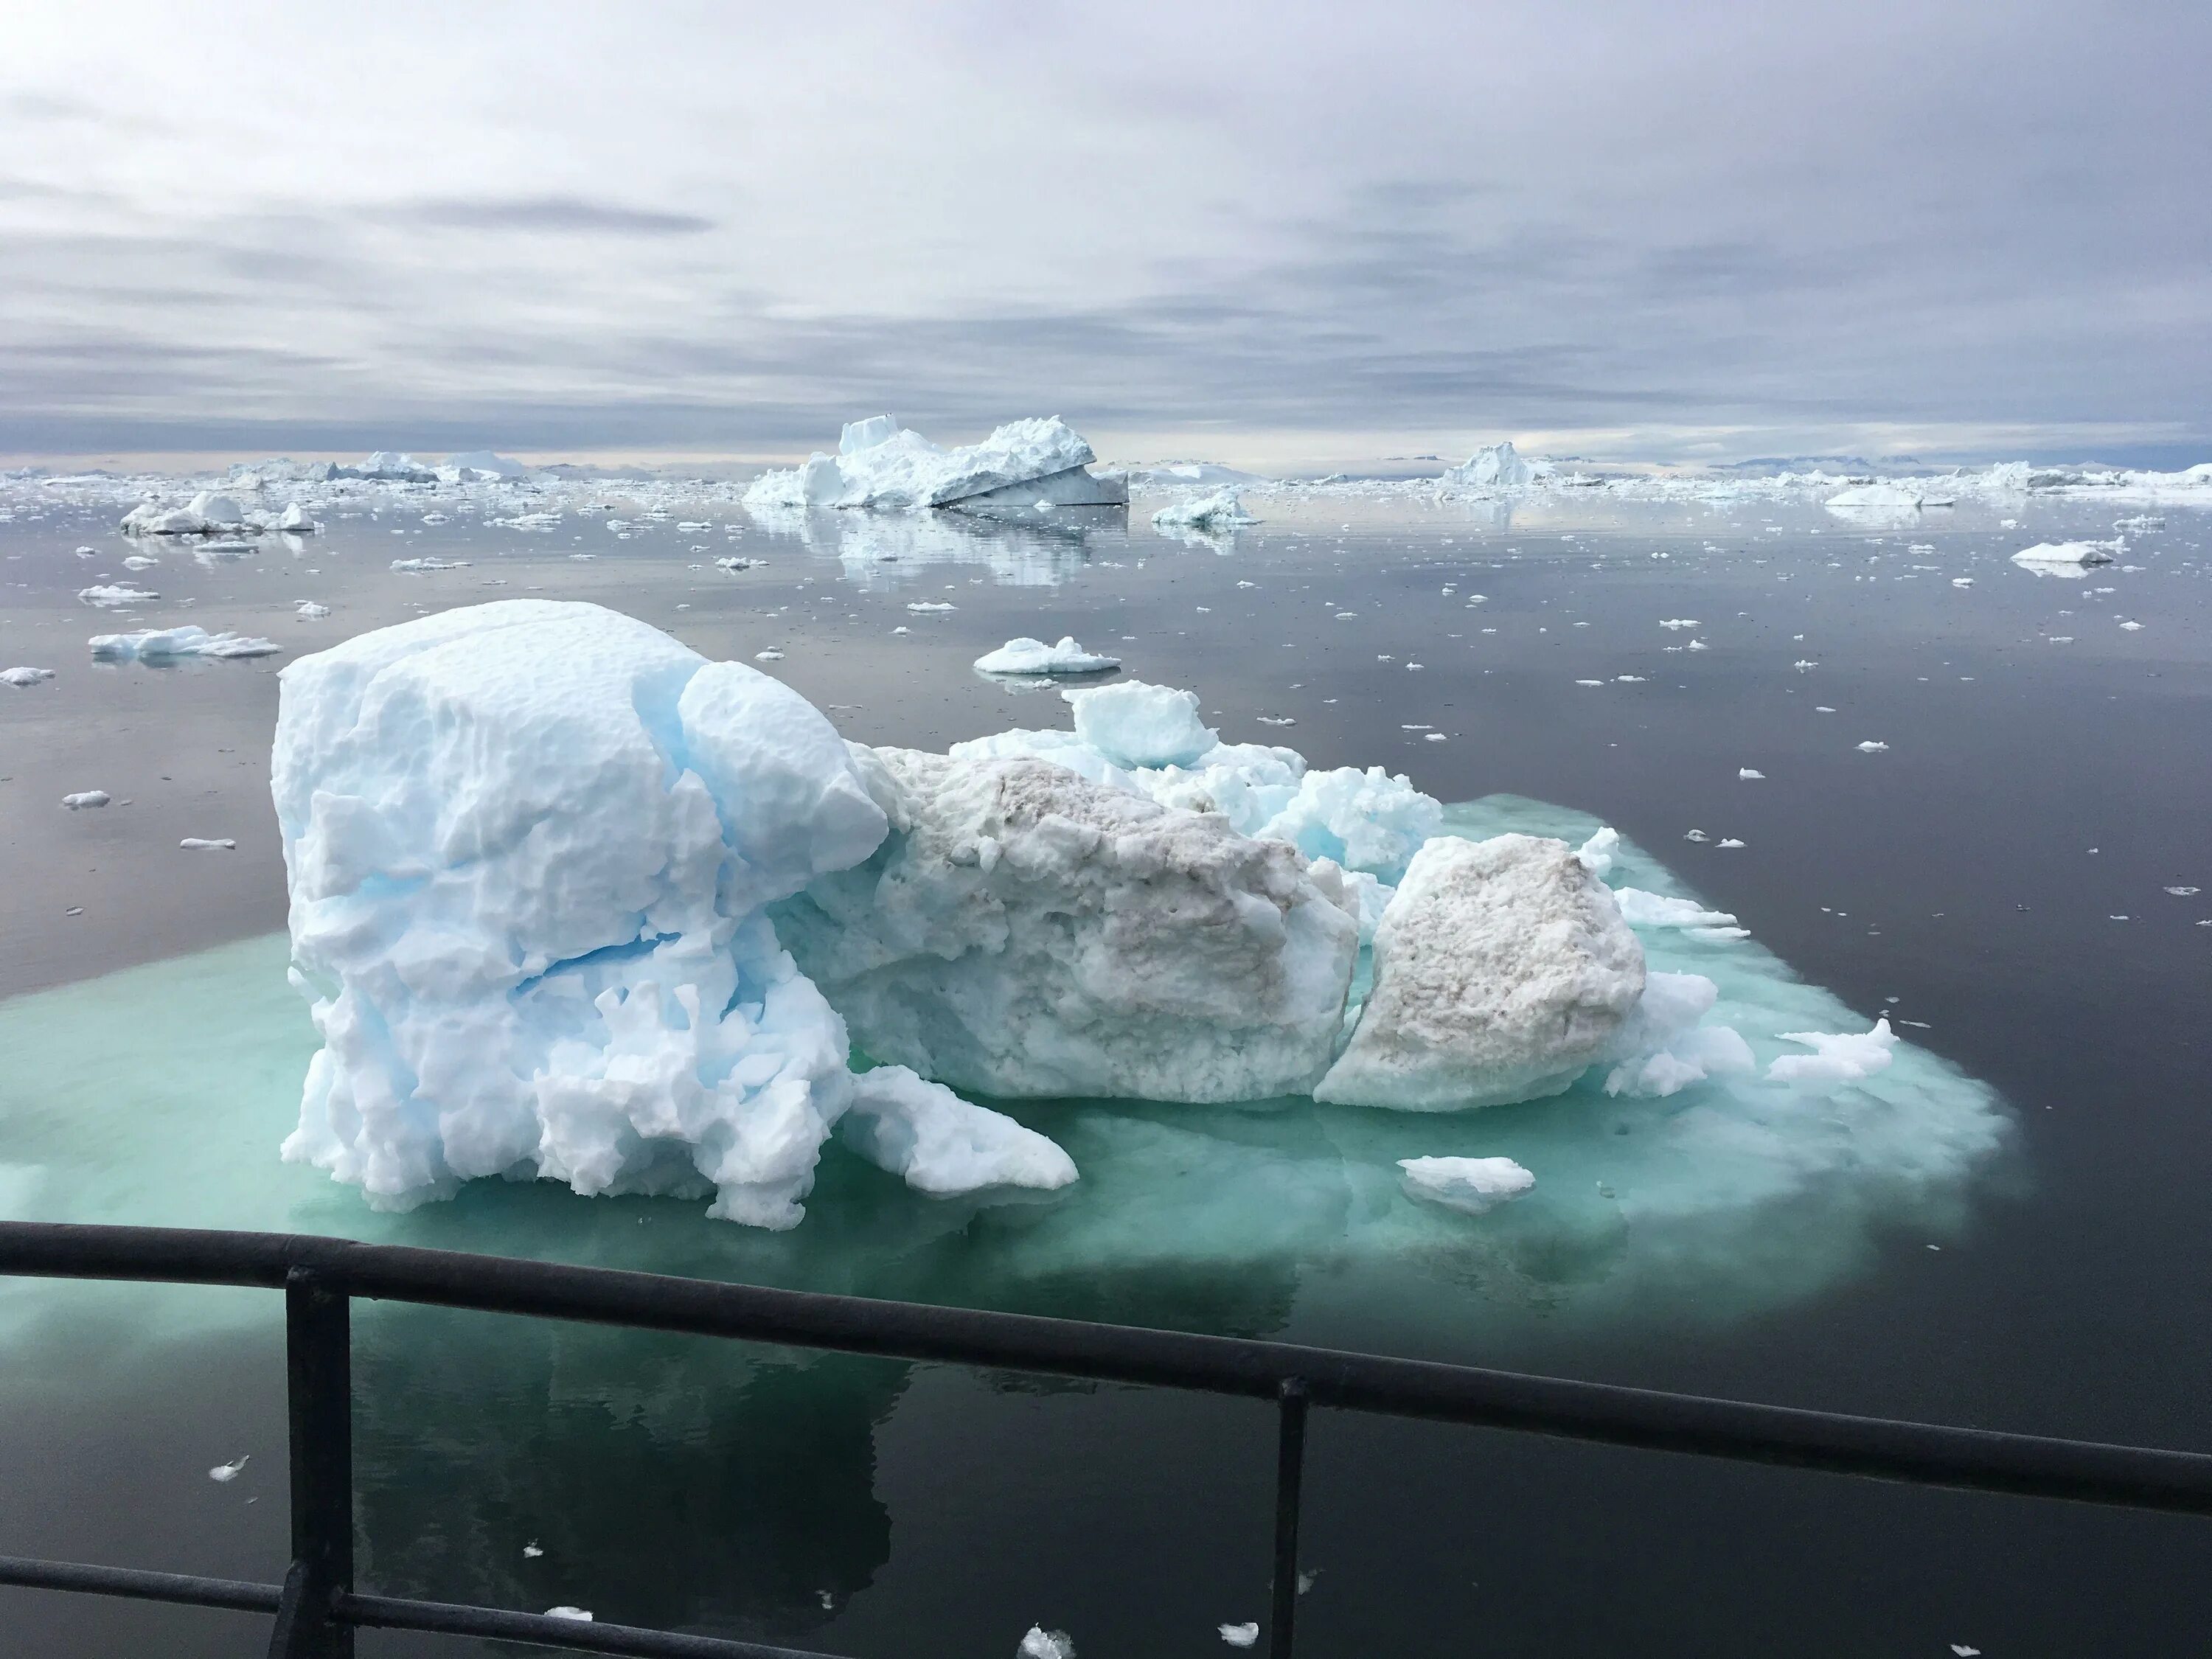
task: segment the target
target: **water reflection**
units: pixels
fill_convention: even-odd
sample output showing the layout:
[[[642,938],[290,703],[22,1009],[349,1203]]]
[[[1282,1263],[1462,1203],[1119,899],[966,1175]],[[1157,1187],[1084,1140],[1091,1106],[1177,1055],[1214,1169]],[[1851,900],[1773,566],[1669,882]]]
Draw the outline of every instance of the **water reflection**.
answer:
[[[1062,507],[1017,519],[943,511],[886,514],[817,509],[748,507],[756,526],[778,538],[792,538],[811,552],[836,556],[850,582],[866,591],[887,591],[904,585],[916,568],[953,563],[982,568],[1000,585],[1030,587],[1060,586],[1074,577],[1089,560],[1095,536],[1127,530],[1127,510],[1120,507]]]

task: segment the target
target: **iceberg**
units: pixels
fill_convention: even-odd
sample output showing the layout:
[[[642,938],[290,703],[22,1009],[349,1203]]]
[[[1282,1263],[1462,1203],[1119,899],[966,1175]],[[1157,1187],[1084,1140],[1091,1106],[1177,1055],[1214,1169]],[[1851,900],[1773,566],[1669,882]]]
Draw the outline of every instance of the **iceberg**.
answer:
[[[1164,529],[1220,530],[1253,524],[1259,521],[1246,511],[1235,488],[1224,487],[1212,494],[1164,507],[1153,514],[1154,526]]]
[[[1024,635],[1013,639],[975,660],[975,670],[988,675],[1039,676],[1071,676],[1102,673],[1120,668],[1121,659],[1086,651],[1071,636],[1063,636],[1055,646]]]
[[[770,914],[793,959],[843,1016],[864,1052],[961,1088],[1001,1097],[1110,1096],[1164,1101],[1237,1101],[1307,1091],[1329,1064],[1358,947],[1358,920],[1342,886],[1284,843],[1241,836],[1219,813],[1179,811],[1028,757],[973,759],[879,748],[864,763],[892,830],[866,863],[819,878]]]
[[[2086,568],[2113,562],[2119,544],[2116,542],[2072,541],[2053,544],[2039,544],[2012,554],[2010,562],[2039,572],[2065,574]]]
[[[861,1144],[927,1190],[947,1190],[966,1174],[1026,1184],[1061,1184],[1069,1170],[1012,1125],[896,1074],[856,1089],[842,1021],[780,945],[765,907],[873,853],[890,827],[858,764],[823,715],[781,684],[738,663],[710,663],[647,624],[587,605],[520,599],[464,608],[374,631],[295,663],[283,672],[271,781],[288,872],[293,976],[321,1037],[284,1155],[362,1188],[374,1206],[404,1209],[490,1175],[557,1178],[578,1192],[715,1195],[709,1214],[777,1230],[799,1222],[824,1139],[858,1099],[874,1126]]]
[[[55,678],[55,671],[27,665],[19,665],[0,672],[0,684],[16,689],[25,689],[30,686]]]
[[[1097,459],[1089,443],[1055,416],[1002,424],[978,444],[946,450],[882,415],[846,425],[836,456],[817,453],[799,468],[766,472],[749,487],[742,499],[748,508],[870,508],[957,507],[969,511],[1030,508],[1041,501],[1052,506],[1127,505],[1127,480],[1119,472],[1092,476],[1086,469]]]
[[[1645,954],[1603,884],[1564,842],[1510,833],[1480,842],[1440,836],[1422,846],[1381,918],[1373,942],[1373,988],[1344,1051],[1313,1092],[1317,1101],[1417,1110],[1446,1110],[1522,1101],[1562,1092],[1613,1048],[1646,989]]]
[[[1445,486],[1483,489],[1519,489],[1531,487],[1550,464],[1533,462],[1518,455],[1510,440],[1478,448],[1467,461],[1447,469],[1439,480]]]
[[[530,469],[521,463],[487,450],[450,455],[443,465],[434,470],[439,479],[447,483],[457,483],[483,481],[491,482],[528,477]]]
[[[245,526],[245,514],[237,501],[230,495],[204,490],[195,495],[185,507],[164,509],[149,501],[140,505],[124,516],[119,526],[125,535],[210,535],[236,532]]]
[[[1472,1215],[1479,1215],[1534,1189],[1534,1175],[1509,1158],[1424,1157],[1398,1160],[1407,1194]]]
[[[159,599],[159,593],[126,584],[94,586],[79,591],[76,596],[80,602],[102,609],[137,605]]]
[[[229,632],[212,633],[198,625],[185,625],[167,629],[151,629],[92,636],[88,642],[94,659],[112,661],[135,660],[157,662],[184,658],[240,659],[281,653],[283,647],[269,639]]]

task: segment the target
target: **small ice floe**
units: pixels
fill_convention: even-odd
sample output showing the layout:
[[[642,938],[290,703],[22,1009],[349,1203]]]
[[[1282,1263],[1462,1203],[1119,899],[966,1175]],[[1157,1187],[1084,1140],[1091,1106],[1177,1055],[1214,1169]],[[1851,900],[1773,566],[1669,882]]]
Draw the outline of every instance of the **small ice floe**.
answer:
[[[1577,851],[1576,856],[1578,861],[1594,875],[1602,877],[1610,870],[1620,842],[1619,832],[1608,825],[1594,833]]]
[[[958,608],[951,603],[938,601],[918,601],[908,603],[906,609],[912,614],[927,614],[950,612]]]
[[[1121,666],[1120,658],[1087,651],[1071,635],[1065,635],[1054,646],[1028,636],[1013,638],[975,660],[973,666],[978,672],[1002,675],[1082,675],[1110,672]]]
[[[1750,768],[1740,768],[1738,775],[1740,781],[1764,781],[1765,775],[1759,769]]]
[[[229,562],[255,555],[259,550],[253,542],[242,540],[227,539],[207,542],[193,548],[194,557],[204,563]]]
[[[1226,486],[1212,494],[1164,507],[1152,515],[1152,523],[1158,528],[1204,530],[1218,529],[1257,523],[1257,520],[1245,510],[1235,489]]]
[[[296,603],[295,615],[301,618],[312,620],[325,617],[331,614],[329,607],[313,600],[303,600]]]
[[[1423,741],[1432,743],[1441,743],[1448,740],[1447,734],[1437,732],[1431,732],[1425,735]]]
[[[19,665],[0,672],[0,683],[16,689],[23,689],[56,677],[54,671],[25,665]]]
[[[1257,723],[1272,726],[1281,727],[1294,726],[1297,723],[1295,717],[1260,715],[1255,717]]]
[[[1579,686],[1596,688],[1604,686],[1606,682],[1601,679],[1587,678],[1578,678],[1575,683]]]
[[[1963,588],[1972,586],[1975,579],[1971,577],[1960,577],[1952,579],[1951,585],[1955,587]]]
[[[207,535],[237,530],[244,526],[244,514],[238,502],[229,495],[202,490],[184,507],[162,510],[149,501],[132,510],[121,521],[120,529],[128,535]]]
[[[433,556],[397,559],[390,563],[390,568],[394,572],[428,573],[468,568],[470,561],[448,561]]]
[[[1640,684],[1645,683],[1645,678],[1629,674],[1622,674],[1615,677],[1615,683],[1621,684]]]
[[[68,793],[62,798],[61,805],[73,811],[82,810],[104,807],[110,804],[111,798],[106,791],[98,789]]]
[[[158,567],[160,561],[157,557],[135,553],[125,557],[122,562],[125,568],[134,571],[140,571]]]
[[[2123,549],[2119,542],[2072,541],[2039,544],[2012,554],[2011,562],[2040,574],[2076,574],[2084,568],[2113,562],[2113,555]]]
[[[1075,1659],[1075,1646],[1065,1632],[1044,1630],[1042,1626],[1033,1626],[1022,1639],[1017,1653],[1017,1659]]]
[[[543,1616],[579,1622],[593,1622],[593,1614],[588,1610],[569,1605],[562,1604],[548,1608]]]
[[[1705,842],[1711,839],[1705,832],[1698,829],[1692,829],[1685,833],[1683,839],[1687,842]]]
[[[1950,1651],[1960,1659],[1978,1659],[1981,1653],[1979,1649],[1966,1644],[1954,1643],[1950,1644]]]
[[[1771,1061],[1766,1074],[1768,1080],[1811,1085],[1848,1084],[1862,1080],[1889,1067],[1897,1040],[1886,1018],[1881,1018],[1869,1032],[1834,1034],[1802,1032],[1780,1034],[1782,1040],[1808,1046],[1814,1051],[1809,1054],[1784,1054]]]
[[[1531,1191],[1536,1182],[1532,1173],[1510,1158],[1425,1157],[1398,1160],[1407,1195],[1476,1216]]]
[[[1856,747],[1860,751],[1869,754],[1885,752],[1888,750],[1889,746],[1886,742],[1866,740],[1858,744]]]
[[[318,526],[301,506],[295,501],[288,505],[276,521],[276,527],[281,532],[303,535],[314,533]]]
[[[1814,659],[1798,659],[1793,665],[1794,668],[1800,672],[1807,672],[1818,666],[1818,661]]]
[[[2120,628],[2126,631],[2140,631],[2143,626],[2139,621],[2127,620],[2119,623]]]
[[[1658,625],[1666,629],[1675,630],[1695,628],[1701,624],[1695,619],[1675,618],[1662,620]]]
[[[232,1462],[208,1469],[208,1478],[219,1484],[228,1484],[233,1481],[241,1474],[250,1460],[250,1455],[243,1455]]]
[[[1613,896],[1624,918],[1632,927],[1692,928],[1733,927],[1738,920],[1735,915],[1710,909],[1691,899],[1655,894],[1631,887],[1615,889]],[[1700,832],[1692,832],[1698,840],[1708,839]],[[1588,862],[1588,845],[1583,855]]]
[[[125,584],[91,586],[78,592],[77,598],[81,602],[101,608],[111,608],[159,600],[161,594]]]
[[[1220,1638],[1227,1644],[1238,1649],[1249,1649],[1256,1644],[1260,1628],[1256,1622],[1248,1622],[1241,1624],[1223,1624],[1218,1626]]]
[[[548,532],[557,527],[561,521],[561,514],[550,512],[538,512],[489,520],[491,525],[528,532]]]
[[[893,635],[903,635],[910,634],[910,629],[905,625],[900,625],[894,628],[891,631]]]
[[[2168,895],[2179,897],[2195,896],[2201,890],[2198,887],[2191,885],[2172,885],[2165,887],[2163,890]]]
[[[766,648],[756,653],[756,660],[776,661],[784,659],[785,654],[782,651],[774,648]]]
[[[104,660],[161,661],[186,657],[236,659],[281,653],[282,647],[266,638],[229,633],[211,634],[198,625],[185,625],[172,629],[93,636],[88,642],[94,657]]]
[[[181,839],[179,844],[182,850],[235,850],[236,843],[234,838],[205,838],[188,836]]]
[[[529,1540],[524,1545],[521,1553],[525,1559],[537,1559],[542,1557],[545,1553],[542,1547],[535,1540]]]
[[[738,556],[723,556],[714,559],[715,568],[732,574],[765,566],[767,561]]]
[[[1693,638],[1687,642],[1686,649],[1694,652],[1701,652],[1711,648],[1708,643],[1699,639]]]

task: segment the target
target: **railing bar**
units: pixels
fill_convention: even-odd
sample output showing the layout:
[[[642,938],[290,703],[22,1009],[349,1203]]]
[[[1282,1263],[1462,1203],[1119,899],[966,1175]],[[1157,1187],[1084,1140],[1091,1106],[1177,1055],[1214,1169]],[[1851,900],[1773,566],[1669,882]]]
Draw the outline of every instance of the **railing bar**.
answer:
[[[1279,1377],[1300,1376],[1316,1405],[1912,1483],[2139,1508],[2212,1515],[2212,1456],[1847,1416],[1267,1342],[911,1304],[319,1237],[0,1222],[0,1272],[266,1285],[278,1265],[310,1266],[355,1295],[869,1354],[1270,1398]]]
[[[338,1595],[333,1607],[336,1618],[349,1625],[498,1638],[578,1651],[640,1656],[643,1659],[836,1659],[832,1656],[733,1639],[474,1607],[354,1593]]]
[[[1292,1377],[1283,1382],[1279,1395],[1276,1504],[1268,1659],[1291,1659],[1298,1589],[1297,1553],[1305,1431],[1308,1414],[1308,1391],[1302,1379]]]
[[[353,1540],[349,1301],[343,1290],[315,1268],[295,1266],[285,1282],[292,1568],[270,1650],[270,1659],[353,1659],[353,1631],[331,1617],[333,1597],[352,1588]]]
[[[0,1557],[0,1586],[51,1589],[260,1613],[275,1613],[282,1592],[279,1585],[221,1578],[16,1557]]]

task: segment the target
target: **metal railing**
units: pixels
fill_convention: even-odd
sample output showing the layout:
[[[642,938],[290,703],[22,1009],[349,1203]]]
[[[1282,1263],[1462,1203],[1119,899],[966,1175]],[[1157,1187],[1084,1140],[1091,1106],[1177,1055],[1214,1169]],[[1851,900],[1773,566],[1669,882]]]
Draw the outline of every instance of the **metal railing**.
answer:
[[[270,1659],[350,1659],[356,1627],[379,1627],[477,1636],[594,1653],[725,1659],[826,1659],[758,1643],[362,1593],[354,1586],[349,1303],[366,1297],[1269,1400],[1277,1406],[1278,1454],[1268,1655],[1290,1659],[1294,1632],[1301,1480],[1309,1413],[1315,1406],[1937,1486],[2212,1516],[2212,1455],[2022,1436],[1800,1410],[1271,1342],[821,1294],[314,1237],[0,1222],[0,1274],[282,1288],[286,1298],[292,1561],[281,1585],[0,1556],[0,1583],[274,1614]]]

